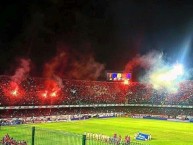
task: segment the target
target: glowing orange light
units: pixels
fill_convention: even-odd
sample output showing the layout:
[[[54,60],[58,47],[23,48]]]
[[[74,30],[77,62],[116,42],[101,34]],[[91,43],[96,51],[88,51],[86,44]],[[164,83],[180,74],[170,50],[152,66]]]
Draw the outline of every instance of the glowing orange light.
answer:
[[[17,90],[13,90],[11,93],[12,95],[17,96]]]
[[[124,82],[125,85],[128,85],[129,84],[129,80],[127,79],[125,79]]]
[[[47,96],[47,91],[44,93],[42,93],[42,96],[46,98]]]
[[[49,95],[52,97],[56,97],[56,92],[53,92]]]

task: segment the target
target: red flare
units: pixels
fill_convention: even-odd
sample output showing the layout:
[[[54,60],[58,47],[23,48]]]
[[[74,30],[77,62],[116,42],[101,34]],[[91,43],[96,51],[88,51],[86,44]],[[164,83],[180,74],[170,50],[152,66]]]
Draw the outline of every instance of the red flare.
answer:
[[[2,86],[2,88],[4,95],[5,96],[11,99],[11,102],[9,103],[14,104],[21,100],[22,98],[25,94],[25,92],[21,86],[19,86],[16,82],[10,81],[12,82],[7,83]]]
[[[44,99],[44,100],[46,99],[51,100],[53,101],[58,99],[61,92],[61,89],[57,83],[53,80],[46,80],[44,83],[44,89],[39,91],[38,96]]]

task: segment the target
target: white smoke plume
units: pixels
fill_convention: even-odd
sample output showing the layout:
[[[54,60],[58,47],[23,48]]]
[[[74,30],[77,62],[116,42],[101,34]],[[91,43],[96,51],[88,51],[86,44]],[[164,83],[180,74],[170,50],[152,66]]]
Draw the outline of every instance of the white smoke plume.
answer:
[[[132,59],[132,60],[127,63],[125,68],[125,72],[132,72],[134,68],[139,67],[143,68],[147,70],[152,68],[153,67],[158,64],[162,64],[163,62],[163,53],[157,51],[153,51],[144,55],[138,55]]]
[[[133,72],[134,68],[139,67],[144,68],[145,73],[146,71],[145,75],[140,77],[140,81],[143,82],[148,83],[152,85],[154,89],[162,91],[163,90],[173,93],[177,91],[178,91],[179,83],[184,80],[187,79],[187,75],[184,74],[183,70],[183,66],[182,66],[179,64],[170,64],[164,60],[164,56],[162,52],[154,51],[143,55],[139,55],[135,57],[130,61],[128,63],[125,68],[125,71],[135,73]]]
[[[54,77],[53,75],[54,81],[55,79],[58,84],[60,88],[64,88],[63,81],[62,83],[62,78],[61,78],[58,76],[54,75]]]

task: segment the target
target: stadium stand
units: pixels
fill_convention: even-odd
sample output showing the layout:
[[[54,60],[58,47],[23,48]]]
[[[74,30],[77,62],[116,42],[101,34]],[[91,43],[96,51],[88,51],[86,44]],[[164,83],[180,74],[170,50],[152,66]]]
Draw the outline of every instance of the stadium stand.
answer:
[[[117,112],[124,112],[132,116],[132,114],[166,115],[169,117],[174,118],[181,115],[193,116],[192,108],[193,102],[193,81],[186,81],[179,84],[179,88],[177,93],[171,93],[164,90],[158,91],[152,88],[153,87],[149,84],[134,82],[130,82],[129,86],[119,82],[93,81],[73,80],[63,80],[60,82],[55,81],[55,80],[39,78],[28,78],[19,83],[13,82],[9,76],[0,76],[0,112],[0,118],[14,118],[40,116],[47,116],[73,114],[100,113]],[[103,104],[99,107],[98,104]],[[124,105],[126,104],[132,104],[130,105]],[[70,106],[63,106],[68,105]]]

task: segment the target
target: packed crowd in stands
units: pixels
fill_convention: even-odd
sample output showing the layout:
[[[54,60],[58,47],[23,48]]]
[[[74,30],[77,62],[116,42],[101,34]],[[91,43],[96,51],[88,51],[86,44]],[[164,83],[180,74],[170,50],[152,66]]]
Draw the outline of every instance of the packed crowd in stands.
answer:
[[[16,85],[11,86],[13,83],[9,77],[3,76],[5,77],[0,77],[0,106],[15,106],[27,105],[31,106],[36,105],[48,105],[55,104],[53,105],[76,104],[104,104],[102,103],[111,104],[127,103],[150,104],[164,104],[187,105],[193,105],[193,81],[186,81],[179,84],[178,92],[174,93],[170,93],[165,90],[160,91],[154,90],[150,84],[134,82],[130,82],[130,85],[125,85],[121,82],[92,81],[70,80],[62,80],[62,82],[57,82],[53,80],[48,80],[40,78],[28,78]]]
[[[0,106],[27,106],[50,105],[76,105],[99,104],[134,104],[175,105],[193,105],[193,81],[185,81],[179,84],[178,92],[174,93],[170,93],[164,90],[160,91],[154,90],[150,84],[134,82],[129,82],[131,84],[125,85],[121,82],[116,82],[76,80],[63,80],[59,81],[40,78],[27,78],[20,83],[16,83],[12,81],[10,77],[6,76],[0,76]],[[75,114],[95,113],[106,112],[125,112],[131,114],[139,113],[140,114],[156,114],[173,115],[173,116],[181,114],[193,116],[193,112],[191,108],[176,108],[164,107],[166,108],[158,107],[124,107],[79,107],[75,108],[71,107],[67,108],[39,108],[17,109],[4,109],[0,110],[0,118],[7,118],[41,116]]]
[[[0,77],[0,101],[2,106],[6,106],[15,105],[19,106],[24,105],[40,105],[59,104],[57,105],[66,104],[83,104],[106,103],[125,103],[126,98],[125,93],[125,86],[121,83],[100,82],[98,81],[89,81],[67,80],[63,80],[61,85],[56,81],[34,78],[29,78],[23,81],[18,85],[17,90],[17,94],[14,90],[14,86],[10,87],[12,80],[8,77]]]
[[[23,140],[22,141],[18,141],[10,137],[9,134],[7,134],[2,138],[1,143],[3,145],[27,145],[27,142]]]

